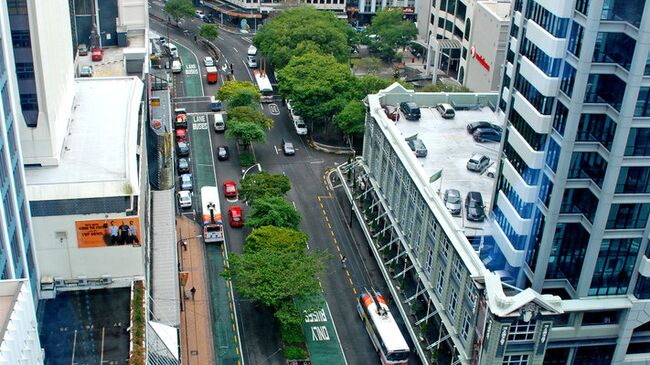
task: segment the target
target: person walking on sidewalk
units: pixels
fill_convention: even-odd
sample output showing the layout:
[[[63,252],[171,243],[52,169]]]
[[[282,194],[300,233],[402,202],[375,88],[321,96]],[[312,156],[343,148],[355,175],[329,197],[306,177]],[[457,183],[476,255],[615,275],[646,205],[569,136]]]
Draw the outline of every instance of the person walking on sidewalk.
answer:
[[[196,288],[193,286],[190,291],[191,293],[191,298],[193,302],[195,298]]]

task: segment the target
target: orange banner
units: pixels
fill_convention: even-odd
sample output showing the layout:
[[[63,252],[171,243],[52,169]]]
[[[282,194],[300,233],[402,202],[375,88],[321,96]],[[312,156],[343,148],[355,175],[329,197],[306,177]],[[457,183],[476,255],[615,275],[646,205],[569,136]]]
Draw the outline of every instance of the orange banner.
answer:
[[[76,228],[78,247],[83,248],[104,247],[130,245],[140,245],[140,233],[139,218],[135,217],[128,217],[124,218],[101,220],[75,221]]]

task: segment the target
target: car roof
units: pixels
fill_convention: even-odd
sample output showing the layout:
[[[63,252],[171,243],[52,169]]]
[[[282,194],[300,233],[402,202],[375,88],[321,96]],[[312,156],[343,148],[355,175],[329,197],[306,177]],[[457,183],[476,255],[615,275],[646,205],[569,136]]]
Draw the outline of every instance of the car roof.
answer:
[[[188,191],[182,190],[178,192],[181,197],[186,197],[184,196],[188,197],[190,196],[190,192]]]
[[[475,132],[477,131],[484,132],[493,132],[498,133],[498,132],[495,128],[487,127],[480,127],[476,129]]]
[[[480,192],[474,191],[469,191],[467,195],[469,199],[481,199],[482,201],[482,196]]]
[[[456,189],[447,189],[445,193],[448,195],[460,196],[460,191]]]

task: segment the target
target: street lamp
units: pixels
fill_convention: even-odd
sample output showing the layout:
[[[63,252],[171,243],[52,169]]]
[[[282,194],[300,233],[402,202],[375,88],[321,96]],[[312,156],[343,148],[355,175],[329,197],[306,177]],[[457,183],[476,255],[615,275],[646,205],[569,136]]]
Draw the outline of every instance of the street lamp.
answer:
[[[252,168],[257,167],[259,170],[259,172],[262,172],[261,164],[260,163],[256,163],[258,164],[253,165],[248,168],[244,170],[242,170],[242,175],[243,173],[242,180],[244,180],[246,176],[246,175]]]

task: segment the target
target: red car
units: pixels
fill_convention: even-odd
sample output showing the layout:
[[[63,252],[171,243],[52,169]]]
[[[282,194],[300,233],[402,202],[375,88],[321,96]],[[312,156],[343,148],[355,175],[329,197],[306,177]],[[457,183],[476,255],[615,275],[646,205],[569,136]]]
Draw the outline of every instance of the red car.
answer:
[[[244,223],[242,215],[242,210],[240,206],[231,206],[228,210],[228,214],[230,226],[234,228],[242,227]]]
[[[398,108],[394,106],[390,105],[386,105],[385,107],[384,105],[384,110],[389,119],[396,122],[398,121],[400,117]]]
[[[224,193],[225,197],[230,198],[236,198],[238,194],[237,191],[236,185],[234,181],[225,181],[223,185]]]
[[[92,57],[91,55],[92,61],[102,61],[103,59],[103,50],[99,48],[94,48],[92,51]]]
[[[176,142],[187,142],[188,139],[187,134],[187,129],[179,128],[175,130]]]

